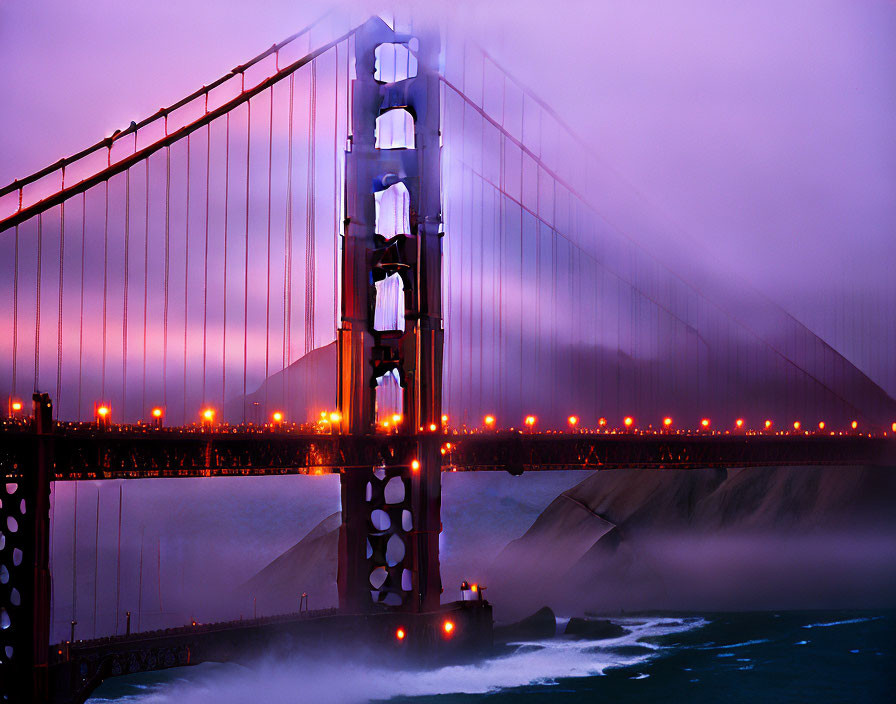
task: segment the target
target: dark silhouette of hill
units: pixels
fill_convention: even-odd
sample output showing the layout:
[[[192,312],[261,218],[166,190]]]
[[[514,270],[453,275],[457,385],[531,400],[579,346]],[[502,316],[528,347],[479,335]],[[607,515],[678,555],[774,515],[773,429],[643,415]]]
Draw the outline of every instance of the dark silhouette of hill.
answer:
[[[300,595],[307,593],[310,608],[326,608],[337,604],[336,575],[336,558],[341,514],[337,511],[322,521],[297,543],[257,573],[238,589],[238,596],[243,604],[249,599],[256,598],[259,612],[268,614],[298,611]]]
[[[522,613],[544,602],[561,611],[662,608],[687,609],[814,608],[896,606],[896,470],[882,467],[775,467],[771,468],[672,470],[609,470],[596,472],[577,486],[560,494],[521,538],[508,544],[491,568],[490,596]]]

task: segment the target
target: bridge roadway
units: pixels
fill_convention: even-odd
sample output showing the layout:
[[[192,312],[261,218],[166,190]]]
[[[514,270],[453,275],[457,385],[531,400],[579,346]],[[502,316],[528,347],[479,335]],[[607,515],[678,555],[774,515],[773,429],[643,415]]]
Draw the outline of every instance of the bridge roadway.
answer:
[[[41,437],[53,447],[55,481],[139,478],[169,478],[332,473],[355,467],[410,465],[416,456],[416,435],[382,435],[358,436],[316,433],[304,427],[266,428],[249,426],[221,427],[211,430],[195,426],[182,428],[157,428],[149,426],[114,426],[99,429],[95,424],[56,424],[53,433]],[[810,434],[590,432],[586,431],[563,433],[482,432],[437,434],[443,453],[443,471],[501,470],[520,475],[523,471],[574,469],[735,467],[789,465],[896,465],[896,437],[855,434]],[[27,423],[8,422],[0,425],[0,469],[7,479],[14,479],[33,457],[38,437]]]
[[[361,615],[328,609],[181,627],[51,645],[48,670],[52,704],[82,704],[106,678],[211,662],[242,661],[271,654],[301,657],[303,653],[319,653],[329,647],[344,649],[350,644],[375,645],[378,654],[402,658],[458,658],[492,647],[492,609],[486,600],[447,603],[436,613],[409,614],[396,611],[383,611]],[[444,627],[447,621],[453,625],[449,633]]]

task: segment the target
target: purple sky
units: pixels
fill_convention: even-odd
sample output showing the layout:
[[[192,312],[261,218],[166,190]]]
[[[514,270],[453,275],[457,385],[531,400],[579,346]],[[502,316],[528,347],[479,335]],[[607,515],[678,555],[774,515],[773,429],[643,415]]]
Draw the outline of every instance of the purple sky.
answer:
[[[630,188],[616,206],[623,221],[625,209],[644,207],[637,193],[688,234],[682,243],[722,272],[740,273],[828,341],[890,392],[896,395],[896,286],[891,272],[896,253],[896,134],[892,117],[896,112],[896,3],[883,1],[717,2],[686,0],[663,3],[642,2],[484,3],[459,0],[439,11],[442,18],[465,30],[555,108],[581,134],[590,135],[596,151]],[[272,1],[260,7],[249,3],[190,0],[142,5],[50,0],[37,4],[0,5],[0,55],[6,68],[0,77],[0,180],[4,183],[38,168],[176,100],[318,17],[332,3]],[[352,16],[360,20],[377,5],[353,2]]]

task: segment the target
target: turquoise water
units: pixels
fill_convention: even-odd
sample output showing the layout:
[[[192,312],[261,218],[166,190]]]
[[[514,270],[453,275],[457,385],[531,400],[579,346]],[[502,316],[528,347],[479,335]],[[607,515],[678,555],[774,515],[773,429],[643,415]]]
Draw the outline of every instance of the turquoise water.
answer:
[[[513,645],[507,654],[468,664],[421,670],[404,670],[376,664],[376,652],[357,659],[346,653],[328,653],[286,660],[262,659],[251,666],[211,664],[109,681],[90,701],[94,703],[109,701],[148,704],[328,703],[397,702],[404,704],[542,703],[699,701],[704,702],[893,702],[896,691],[896,612],[766,612],[727,614],[676,614],[612,618],[630,631],[620,638],[600,641],[556,639]]]

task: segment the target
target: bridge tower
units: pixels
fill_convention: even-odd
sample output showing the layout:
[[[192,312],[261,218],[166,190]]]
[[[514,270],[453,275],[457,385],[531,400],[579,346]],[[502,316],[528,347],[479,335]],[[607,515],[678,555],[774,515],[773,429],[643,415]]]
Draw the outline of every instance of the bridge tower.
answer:
[[[0,465],[4,471],[0,486],[0,702],[46,702],[48,697],[48,666],[50,623],[50,573],[49,569],[50,503],[50,483],[53,464],[52,430],[52,404],[48,395],[35,393],[33,398],[34,420],[34,434],[30,443],[8,447],[9,452]]]
[[[376,382],[388,373],[397,373],[403,390],[401,434],[409,436],[390,444],[387,463],[380,467],[344,468],[341,477],[342,521],[339,542],[338,584],[340,608],[352,612],[364,612],[383,606],[410,611],[430,611],[438,608],[441,589],[438,554],[440,523],[440,452],[435,430],[441,429],[441,378],[443,338],[441,306],[440,105],[438,67],[439,37],[402,35],[377,18],[372,18],[354,34],[355,78],[352,85],[351,134],[346,157],[345,227],[342,239],[341,322],[338,339],[338,405],[343,433],[366,435],[375,432]],[[375,330],[377,283],[394,274],[400,277],[404,293],[404,330]],[[378,223],[378,201],[390,191],[407,210],[386,233]],[[402,127],[410,140],[394,149],[393,131]]]

